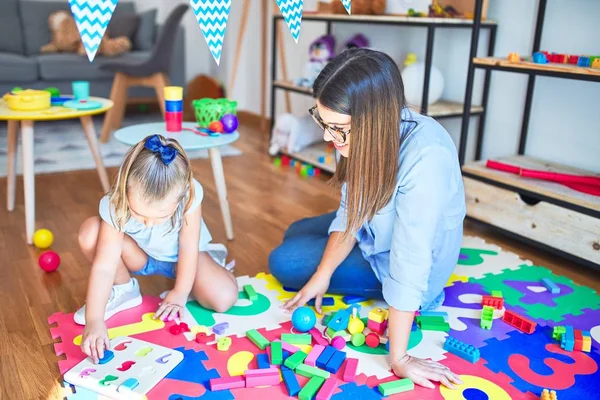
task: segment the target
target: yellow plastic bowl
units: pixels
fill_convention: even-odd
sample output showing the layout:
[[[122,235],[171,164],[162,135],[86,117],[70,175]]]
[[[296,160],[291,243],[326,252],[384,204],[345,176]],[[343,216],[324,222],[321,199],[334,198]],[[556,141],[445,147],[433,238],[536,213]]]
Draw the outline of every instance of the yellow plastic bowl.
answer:
[[[16,111],[36,111],[50,108],[51,104],[51,96],[50,92],[46,91],[34,90],[29,89],[13,93],[7,93],[3,98],[6,102],[9,108]]]

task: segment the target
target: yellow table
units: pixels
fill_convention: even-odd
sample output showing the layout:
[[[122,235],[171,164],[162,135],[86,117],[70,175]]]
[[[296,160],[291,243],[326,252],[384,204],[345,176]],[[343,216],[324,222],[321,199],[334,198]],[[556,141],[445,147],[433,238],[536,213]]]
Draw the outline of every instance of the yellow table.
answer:
[[[61,107],[52,107],[46,110],[25,112],[10,110],[5,101],[0,99],[0,121],[8,121],[7,158],[8,162],[7,173],[7,209],[13,212],[15,203],[16,173],[16,156],[18,144],[17,138],[19,123],[21,123],[21,131],[23,151],[23,172],[26,226],[26,236],[28,244],[32,244],[32,240],[35,224],[35,182],[34,159],[34,121],[47,121],[79,118],[90,148],[104,191],[109,191],[109,182],[99,149],[95,130],[91,116],[103,113],[112,108],[113,102],[107,99],[91,97],[90,100],[101,102],[103,107],[92,110],[78,110]]]

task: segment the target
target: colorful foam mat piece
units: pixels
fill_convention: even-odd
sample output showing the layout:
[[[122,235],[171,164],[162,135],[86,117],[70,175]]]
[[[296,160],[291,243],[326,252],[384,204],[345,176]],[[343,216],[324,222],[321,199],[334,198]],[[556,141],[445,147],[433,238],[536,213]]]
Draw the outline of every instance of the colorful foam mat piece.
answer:
[[[414,356],[436,360],[451,368],[464,382],[457,391],[447,390],[438,386],[433,390],[415,386],[415,390],[390,396],[394,399],[538,399],[543,388],[555,390],[561,400],[597,398],[600,388],[600,297],[592,290],[526,261],[478,238],[465,237],[457,269],[446,289],[446,299],[440,310],[448,313],[449,332],[413,330],[409,342],[409,353]],[[293,292],[284,289],[270,274],[260,274],[255,277],[238,277],[239,300],[228,313],[217,313],[204,309],[194,301],[189,301],[185,320],[192,332],[172,335],[169,328],[176,322],[156,322],[150,318],[161,299],[146,295],[139,307],[118,314],[107,321],[110,336],[129,336],[182,351],[185,360],[147,394],[149,400],[229,399],[288,398],[284,384],[261,388],[244,388],[212,392],[208,383],[211,378],[243,375],[245,370],[257,368],[257,355],[264,353],[245,336],[246,330],[257,329],[269,342],[279,338],[285,333],[293,333],[289,315],[279,308],[280,302],[293,296]],[[355,382],[343,382],[343,367],[335,375],[338,379],[338,388],[331,399],[381,399],[377,384],[395,379],[389,368],[387,352],[384,343],[375,348],[349,345],[343,349],[349,357],[359,359]],[[73,323],[73,314],[56,313],[49,318],[51,335],[57,342],[55,346],[60,372],[64,373],[84,358],[78,345],[83,328]],[[492,290],[502,290],[507,309],[537,322],[536,330],[531,334],[522,333],[500,320],[504,309],[494,311],[494,320],[491,331],[479,328],[482,295],[490,294]],[[590,333],[592,338],[592,352],[564,351],[552,337],[552,326],[567,324]],[[448,334],[480,349],[481,359],[473,364],[443,350],[443,344]],[[194,332],[210,332],[213,325],[228,322],[228,327],[222,335],[231,338],[232,343],[228,351],[218,351],[215,340],[206,344],[196,343]],[[67,400],[102,400],[97,394],[71,386],[65,390]],[[361,316],[366,317],[371,309],[386,305],[373,299],[359,302]],[[342,296],[332,295],[335,304],[323,308],[326,314],[347,308]],[[541,277],[548,277],[561,287],[561,294],[550,294],[541,282]],[[257,294],[256,299],[251,301],[243,289],[244,285],[252,285]],[[322,316],[318,316],[316,329],[323,330]],[[308,379],[298,375],[300,386],[304,386]],[[311,346],[300,346],[303,351],[309,353]]]

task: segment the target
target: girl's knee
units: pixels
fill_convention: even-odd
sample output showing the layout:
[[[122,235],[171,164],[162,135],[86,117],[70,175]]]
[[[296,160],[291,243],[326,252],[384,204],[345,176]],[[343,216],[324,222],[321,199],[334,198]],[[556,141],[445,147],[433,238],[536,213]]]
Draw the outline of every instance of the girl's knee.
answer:
[[[95,250],[97,242],[100,228],[101,221],[98,216],[94,216],[89,218],[84,221],[80,228],[78,238],[79,244],[82,250],[87,251]]]

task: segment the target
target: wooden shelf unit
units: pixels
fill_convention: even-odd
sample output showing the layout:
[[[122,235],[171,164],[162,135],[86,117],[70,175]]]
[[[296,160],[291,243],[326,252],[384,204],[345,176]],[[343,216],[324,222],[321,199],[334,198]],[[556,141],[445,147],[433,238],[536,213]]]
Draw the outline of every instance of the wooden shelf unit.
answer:
[[[335,153],[327,153],[327,142],[320,142],[307,147],[299,152],[292,152],[282,151],[280,152],[300,161],[310,164],[332,174],[335,173],[336,166],[335,159]],[[325,156],[332,156],[334,162],[330,163],[323,163],[319,161],[319,158]]]
[[[488,101],[490,84],[489,73],[495,71],[528,74],[528,83],[518,150],[518,155],[497,159],[501,162],[530,169],[569,173],[577,175],[600,175],[527,156],[525,152],[536,77],[545,76],[595,82],[600,82],[600,69],[558,63],[538,64],[529,61],[510,62],[505,58],[486,57],[482,58],[472,54],[468,77],[459,148],[459,157],[464,177],[467,202],[467,216],[528,244],[600,271],[600,197],[582,193],[556,183],[523,178],[519,176],[486,168],[486,161],[481,161],[484,130],[481,124],[475,147],[475,161],[465,164],[471,102],[475,69],[484,69],[487,75],[484,83],[482,104],[485,110]],[[547,0],[539,0],[532,53],[539,52]],[[478,28],[473,28],[472,44],[476,47],[479,36]],[[476,0],[475,19],[479,16],[481,0]]]
[[[325,22],[328,35],[332,30],[332,24],[376,24],[392,26],[407,26],[427,28],[427,36],[425,58],[425,71],[430,70],[433,56],[434,37],[436,28],[478,29],[481,27],[490,31],[488,50],[488,55],[492,55],[494,50],[497,27],[497,22],[490,20],[477,20],[454,18],[444,18],[412,17],[396,15],[356,15],[312,13],[303,13],[303,22]],[[283,22],[283,17],[279,14],[273,16],[273,33],[271,55],[272,59],[271,82],[271,109],[270,116],[272,133],[275,117],[275,100],[276,89],[305,95],[312,95],[311,88],[296,86],[291,82],[277,79],[277,67],[278,33],[277,24]],[[429,75],[426,71],[423,86],[423,97],[421,105],[408,105],[412,109],[437,119],[461,117],[465,110],[463,103],[443,100],[433,104],[428,104]],[[320,163],[314,161],[315,155],[319,154],[320,146],[311,146],[310,148],[296,154],[288,154],[293,157],[321,168]],[[485,117],[485,110],[483,106],[474,105],[469,107],[469,114]],[[335,167],[327,166],[323,170],[333,172]],[[320,156],[327,154],[323,152]]]

